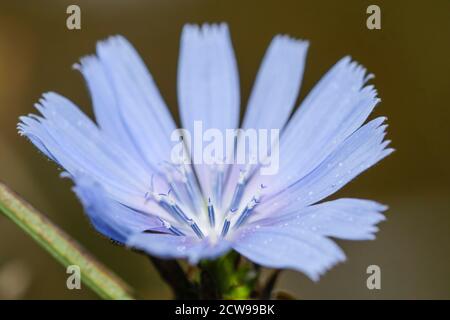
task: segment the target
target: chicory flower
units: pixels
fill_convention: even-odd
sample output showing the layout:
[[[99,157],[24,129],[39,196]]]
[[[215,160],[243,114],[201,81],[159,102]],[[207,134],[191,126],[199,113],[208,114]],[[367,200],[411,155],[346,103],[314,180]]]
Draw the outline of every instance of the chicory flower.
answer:
[[[240,95],[237,64],[226,24],[184,27],[181,39],[178,75],[178,99],[182,127],[191,132],[197,120],[206,128],[214,128],[222,132],[227,129],[280,129],[279,168],[276,174],[262,175],[254,168],[233,164],[206,164],[172,163],[171,156],[173,142],[170,138],[177,126],[144,63],[129,42],[119,35],[97,43],[96,55],[84,57],[75,67],[84,76],[92,98],[96,124],[70,101],[57,93],[46,93],[36,106],[41,114],[20,117],[19,132],[29,138],[36,147],[60,166],[75,183],[74,189],[93,225],[99,232],[116,241],[161,258],[183,258],[194,264],[203,259],[213,259],[233,249],[255,263],[272,268],[288,268],[301,271],[315,281],[328,269],[345,258],[344,253],[329,237],[356,240],[372,239],[386,207],[373,201],[350,198],[322,201],[393,151],[385,140],[384,117],[365,122],[379,100],[375,88],[365,83],[371,78],[364,68],[346,57],[337,62],[317,84],[294,112],[294,107],[299,92],[309,43],[284,36],[276,36],[270,44],[259,71],[247,106],[243,122],[239,123]]]

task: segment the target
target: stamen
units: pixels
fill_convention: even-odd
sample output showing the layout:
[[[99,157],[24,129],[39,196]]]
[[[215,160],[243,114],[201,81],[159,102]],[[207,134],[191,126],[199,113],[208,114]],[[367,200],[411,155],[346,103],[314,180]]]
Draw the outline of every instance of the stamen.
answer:
[[[165,228],[166,228],[173,233],[178,236],[185,236],[185,234],[181,231],[176,228],[177,227],[171,226],[171,224],[166,221],[162,219],[161,220]]]
[[[224,238],[227,234],[229,230],[230,224],[230,219],[229,221],[227,217],[224,221],[223,228],[222,227],[221,237]]]
[[[208,215],[211,228],[215,226],[215,213],[214,208],[212,204],[210,198],[208,201]]]
[[[262,190],[266,187],[265,186],[261,184],[253,198],[250,201],[244,209],[243,211],[236,222],[233,228],[236,229],[240,227],[247,219],[251,214],[256,206],[260,201],[261,195]]]
[[[250,215],[257,203],[255,199],[252,199],[248,205],[246,206],[236,222],[233,228],[236,229],[240,227],[247,219]]]
[[[174,196],[176,200],[181,201],[182,197],[182,193],[177,182],[177,178],[174,172],[173,173],[174,169],[170,163],[164,162],[162,165],[163,169],[162,170],[170,187],[173,192]]]
[[[224,238],[227,234],[229,230],[230,225],[231,217],[235,214],[236,210],[230,210],[224,220],[224,223],[222,228],[221,237]]]
[[[170,187],[173,191],[175,200],[185,203],[190,208],[192,212],[196,214],[198,212],[197,208],[204,204],[200,202],[203,198],[199,190],[196,177],[192,169],[186,159],[181,158],[175,164],[168,161],[164,161],[159,164],[161,173],[163,174]]]
[[[176,228],[177,227],[172,226],[168,229],[176,235],[179,236],[185,236],[185,234]]]
[[[239,179],[233,194],[232,200],[230,206],[230,211],[236,211],[239,207],[240,202],[245,188],[246,176],[246,171],[242,171],[241,170]]]
[[[190,220],[191,220],[183,211],[173,200],[169,199],[168,202],[173,213],[181,220],[185,222],[187,222]]]
[[[190,225],[192,229],[201,240],[202,238],[203,240],[204,236],[202,232],[196,223],[191,220],[191,225]]]
[[[175,215],[184,222],[188,224],[201,240],[204,236],[201,230],[195,221],[187,216],[186,215],[178,205],[174,203],[171,199],[168,200],[173,202],[169,203],[170,207],[170,208]]]
[[[204,236],[201,230],[195,221],[187,216],[179,206],[171,199],[167,195],[163,194],[150,193],[146,192],[146,197],[151,197],[157,201],[160,206],[164,208],[167,212],[171,213],[175,218],[189,225],[197,236],[198,236],[201,240]],[[180,235],[183,233],[177,229],[173,227],[170,230],[176,234]]]

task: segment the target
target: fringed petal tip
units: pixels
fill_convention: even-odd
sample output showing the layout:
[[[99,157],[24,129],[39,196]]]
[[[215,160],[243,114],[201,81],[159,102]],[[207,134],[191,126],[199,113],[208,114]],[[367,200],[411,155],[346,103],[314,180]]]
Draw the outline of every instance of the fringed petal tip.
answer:
[[[184,25],[182,30],[182,34],[185,35],[190,34],[194,35],[195,34],[201,36],[205,36],[209,34],[214,33],[220,32],[229,33],[229,28],[227,23],[223,22],[220,22],[216,23],[205,23],[201,24],[189,23]]]
[[[278,42],[281,46],[290,46],[291,48],[295,48],[303,50],[307,50],[310,46],[310,42],[307,40],[294,37],[288,34],[279,34],[274,37],[272,41],[274,42]]]

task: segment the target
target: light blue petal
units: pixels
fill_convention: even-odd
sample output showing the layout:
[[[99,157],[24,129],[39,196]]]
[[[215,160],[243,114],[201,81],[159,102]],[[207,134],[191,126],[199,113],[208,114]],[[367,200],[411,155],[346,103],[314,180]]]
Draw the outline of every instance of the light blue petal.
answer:
[[[169,232],[163,225],[162,221],[156,217],[136,212],[112,199],[106,194],[100,184],[97,183],[88,177],[81,175],[74,176],[75,185],[73,189],[81,201],[87,214],[97,231],[110,238],[121,243],[125,243],[128,237],[134,234],[146,231],[165,232]]]
[[[128,240],[126,245],[146,252],[151,255],[166,259],[187,259],[192,264],[196,264],[203,259],[214,259],[226,253],[230,248],[230,244],[226,241],[221,241],[213,245],[208,239],[200,239],[192,237],[157,234],[142,233],[131,236]]]
[[[255,83],[250,96],[242,126],[243,129],[262,129],[266,130],[277,129],[281,131],[284,127],[291,113],[296,101],[302,80],[308,46],[308,42],[294,39],[284,36],[278,35],[272,41],[265,55],[257,75]],[[245,170],[246,165],[235,165],[230,169],[227,189],[228,193],[232,193],[241,170]],[[244,150],[245,156],[249,156],[251,151],[256,153],[255,146],[250,145],[240,136],[238,150]],[[253,196],[254,189],[249,195],[245,194],[244,198]],[[268,144],[268,152],[272,146]],[[257,170],[256,166],[251,170]]]
[[[345,142],[314,170],[309,174],[276,194],[265,197],[262,204],[257,208],[260,213],[259,218],[272,214],[278,215],[296,210],[318,202],[337,191],[362,172],[366,170],[388,155],[393,152],[393,149],[386,148],[390,141],[383,141],[386,125],[381,125],[385,118],[380,117],[366,124],[349,137]]]
[[[294,39],[284,36],[278,35],[272,41],[265,55],[261,65],[251,94],[249,100],[242,127],[245,129],[251,128],[256,129],[282,129],[293,109],[300,87],[303,74],[306,57],[308,42]]]
[[[170,141],[170,135],[176,127],[172,118],[150,74],[136,51],[126,39],[119,35],[97,43],[97,58],[89,58],[81,61],[80,69],[85,77],[92,93],[96,116],[101,128],[112,138],[119,137],[121,143],[127,145],[140,155],[142,159],[156,171],[160,162],[170,159],[170,152],[172,145]]]
[[[380,214],[388,208],[376,202],[367,200],[357,199],[343,198],[295,210],[291,213],[284,214],[280,216],[264,219],[256,222],[254,224],[276,226],[284,229],[286,228],[296,230],[307,230],[323,236],[329,236],[342,239],[353,240],[371,240],[375,238],[374,233],[378,231],[375,225],[381,221],[385,220],[384,214]]]
[[[85,115],[69,100],[55,93],[46,93],[37,106],[43,117],[32,115],[25,117],[21,117],[21,122],[18,126],[20,133],[28,137],[43,152],[62,167],[71,175],[81,173],[89,176],[100,184],[114,199],[128,206],[148,212],[157,213],[164,211],[153,203],[145,203],[144,195],[148,190],[152,173],[132,157],[111,139],[103,134],[89,118]],[[161,189],[167,190],[167,184],[160,180],[155,179]]]
[[[337,263],[345,260],[345,255],[335,243],[327,238],[306,230],[296,230],[271,226],[263,226],[256,225],[244,229],[232,240],[234,249],[252,261],[263,266],[271,268],[289,269],[293,269],[304,273],[313,280],[317,281],[320,275]]]
[[[42,115],[42,117],[33,116],[21,118],[22,122],[19,126],[20,132],[26,135],[30,135],[41,141],[43,145],[47,146],[47,150],[58,160],[70,174],[77,170],[85,170],[108,179],[113,178],[119,178],[134,186],[139,186],[139,182],[144,182],[142,175],[143,168],[135,161],[127,157],[126,153],[122,152],[113,141],[110,141],[104,137],[93,122],[85,115],[69,100],[55,93],[46,93],[36,106]]]
[[[148,164],[143,157],[138,145],[134,142],[133,137],[122,117],[119,102],[113,85],[109,79],[104,67],[98,57],[94,56],[89,56],[81,59],[80,64],[73,66],[83,74],[90,92],[96,120],[101,130],[118,144],[131,155],[135,158],[143,162],[143,164]]]
[[[302,178],[313,170],[335,150],[339,147],[342,142],[363,124],[379,100],[376,91],[373,86],[364,86],[366,82],[371,76],[367,76],[364,68],[347,57],[337,63],[319,82],[307,96],[288,124],[281,138],[280,153],[280,169],[279,173],[288,179],[278,179],[271,188],[274,190],[281,189],[292,182]]]
[[[213,25],[206,24],[200,27],[193,25],[186,25],[183,29],[181,39],[178,72],[178,96],[182,125],[192,133],[194,121],[202,121],[204,129],[215,128],[221,130],[237,128],[239,119],[239,83],[237,67],[227,24]]]
[[[206,24],[200,27],[195,25],[186,25],[183,29],[181,39],[178,72],[178,97],[181,120],[183,128],[188,130],[194,136],[194,121],[200,121],[204,131],[212,128],[220,130],[224,136],[226,129],[236,129],[239,124],[239,114],[240,94],[238,72],[227,24],[213,25]],[[202,190],[206,197],[210,197],[213,193],[211,183],[211,166],[198,164],[195,168]],[[227,148],[228,156],[233,151]],[[195,162],[199,162],[204,159],[196,159]]]

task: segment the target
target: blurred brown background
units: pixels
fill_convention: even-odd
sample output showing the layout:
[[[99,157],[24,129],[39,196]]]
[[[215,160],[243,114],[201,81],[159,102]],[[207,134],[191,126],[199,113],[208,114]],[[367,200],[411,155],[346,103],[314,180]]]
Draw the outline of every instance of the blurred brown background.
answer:
[[[450,108],[450,1],[318,1],[314,0],[274,1],[240,1],[184,0],[120,1],[92,0],[86,1],[2,1],[0,5],[0,178],[52,219],[128,282],[145,298],[169,298],[169,291],[157,276],[146,258],[112,245],[91,228],[70,188],[70,182],[60,179],[55,165],[46,160],[31,144],[17,135],[15,127],[19,116],[33,111],[33,104],[43,92],[51,90],[64,94],[92,115],[90,101],[82,77],[70,67],[81,56],[93,52],[97,40],[119,33],[127,37],[143,56],[172,111],[176,112],[176,74],[179,38],[182,24],[223,21],[229,23],[240,71],[242,100],[245,104],[262,56],[272,37],[278,33],[286,33],[311,41],[301,99],[328,68],[344,55],[349,54],[376,75],[374,82],[382,100],[375,113],[389,117],[389,136],[397,152],[353,182],[338,194],[373,199],[390,205],[387,222],[382,223],[377,240],[372,242],[340,242],[348,256],[348,261],[332,269],[317,283],[313,283],[300,273],[285,272],[279,284],[280,288],[293,292],[300,298],[450,298],[450,203],[449,194],[450,168],[449,164]],[[0,215],[0,298],[30,298],[88,299],[97,297],[85,287],[80,291],[67,291],[65,270],[17,227]],[[66,28],[66,6],[75,3],[81,7],[82,30],[72,32]],[[372,264],[380,265],[382,272],[382,289],[371,291],[366,288],[366,267]],[[371,3],[381,6],[382,30],[366,29],[366,9]]]

